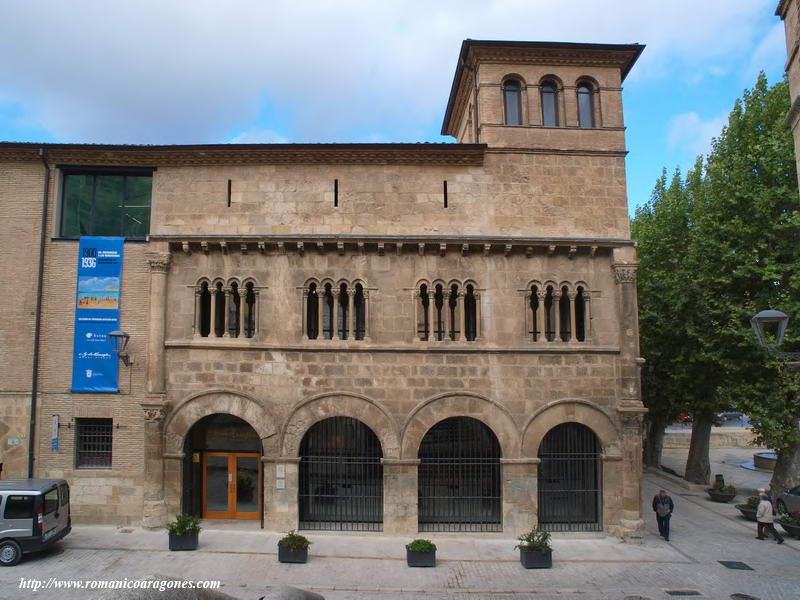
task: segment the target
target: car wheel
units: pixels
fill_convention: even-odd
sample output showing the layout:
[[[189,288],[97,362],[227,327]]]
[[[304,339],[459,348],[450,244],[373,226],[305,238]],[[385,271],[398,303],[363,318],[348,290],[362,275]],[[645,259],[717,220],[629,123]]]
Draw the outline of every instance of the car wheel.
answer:
[[[776,508],[778,513],[781,514],[786,514],[787,512],[786,506],[784,502],[782,500],[778,500],[776,504]]]
[[[0,545],[0,566],[14,566],[19,563],[22,557],[22,550],[19,544],[13,540],[4,540]]]

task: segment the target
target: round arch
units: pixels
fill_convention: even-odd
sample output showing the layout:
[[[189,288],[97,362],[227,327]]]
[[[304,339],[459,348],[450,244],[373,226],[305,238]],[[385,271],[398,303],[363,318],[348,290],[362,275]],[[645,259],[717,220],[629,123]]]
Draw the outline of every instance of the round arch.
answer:
[[[580,399],[565,399],[552,402],[535,412],[528,420],[523,428],[522,441],[522,457],[537,457],[541,443],[547,433],[556,426],[568,422],[575,422],[586,426],[593,431],[599,440],[604,454],[609,455],[619,454],[619,432],[612,419],[602,408],[591,402]]]
[[[482,422],[494,433],[500,443],[503,458],[517,458],[520,454],[520,438],[518,429],[509,411],[501,404],[478,394],[470,392],[451,393],[437,395],[424,401],[412,410],[408,416],[402,431],[402,448],[401,457],[405,459],[416,459],[421,442],[428,430],[442,420],[452,417],[470,417]]]
[[[390,414],[377,402],[365,396],[347,392],[329,392],[314,396],[302,401],[293,407],[283,427],[279,446],[282,456],[294,457],[298,456],[301,442],[308,429],[317,422],[330,417],[352,417],[362,422],[374,432],[381,444],[384,458],[399,458],[400,444],[397,424]]]

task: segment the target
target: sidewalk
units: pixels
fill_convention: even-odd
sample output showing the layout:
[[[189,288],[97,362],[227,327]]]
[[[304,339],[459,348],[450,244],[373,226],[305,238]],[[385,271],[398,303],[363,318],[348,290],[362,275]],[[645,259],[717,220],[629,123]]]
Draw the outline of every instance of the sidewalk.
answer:
[[[412,600],[423,597],[435,600],[547,600],[619,600],[636,597],[658,600],[674,597],[666,592],[697,592],[694,597],[728,599],[735,593],[747,594],[761,600],[800,598],[800,540],[788,540],[783,546],[755,539],[755,524],[742,520],[733,506],[708,502],[703,493],[685,491],[659,476],[651,474],[645,476],[644,509],[648,534],[642,546],[625,544],[614,538],[557,536],[554,540],[554,567],[549,570],[525,570],[519,564],[513,538],[481,538],[479,534],[431,535],[438,547],[436,569],[411,569],[405,565],[404,545],[408,538],[311,532],[311,557],[306,565],[288,565],[277,563],[276,543],[281,534],[260,531],[207,528],[201,534],[198,552],[168,552],[166,533],[134,529],[127,534],[113,527],[81,526],[49,552],[26,559],[17,567],[0,570],[0,598],[51,598],[47,593],[18,589],[20,578],[97,579],[179,578],[186,580],[221,580],[221,592],[242,600],[255,600],[278,585],[290,585],[315,591],[329,600]],[[659,539],[649,501],[661,486],[669,490],[676,503],[671,544]],[[753,571],[732,571],[719,564],[719,560],[744,561]],[[59,592],[58,598],[70,600],[102,597],[85,593]]]
[[[732,484],[736,487],[740,501],[752,494],[759,488],[768,488],[772,475],[771,471],[751,470],[740,467],[746,463],[752,463],[754,453],[765,449],[753,448],[731,448],[712,448],[709,452],[711,467],[711,481],[713,482],[716,474],[723,474],[726,484]],[[663,449],[661,465],[673,471],[682,477],[685,471],[685,466],[688,453],[688,448]]]

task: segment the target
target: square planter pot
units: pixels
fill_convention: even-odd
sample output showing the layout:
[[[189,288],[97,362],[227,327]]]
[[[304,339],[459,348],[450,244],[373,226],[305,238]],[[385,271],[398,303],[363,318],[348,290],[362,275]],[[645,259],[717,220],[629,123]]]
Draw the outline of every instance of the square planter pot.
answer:
[[[436,551],[424,552],[412,551],[407,549],[407,563],[409,567],[435,567],[436,559]]]
[[[800,539],[800,525],[789,524],[781,522],[782,521],[777,521],[788,535],[796,538]]]
[[[542,568],[552,568],[552,551],[543,552],[533,551],[527,551],[520,549],[520,561],[523,567],[527,569]]]
[[[278,545],[278,560],[282,563],[306,563],[308,559],[308,549],[292,550],[285,546]]]
[[[736,493],[720,493],[713,489],[706,489],[707,492],[711,500],[715,502],[728,503],[736,497]]]
[[[756,522],[757,509],[752,508],[745,504],[738,504],[734,506],[741,512],[741,513],[745,519],[749,521]]]
[[[188,534],[175,534],[169,533],[169,551],[192,551],[197,549],[198,545],[198,539],[199,535],[198,533]]]

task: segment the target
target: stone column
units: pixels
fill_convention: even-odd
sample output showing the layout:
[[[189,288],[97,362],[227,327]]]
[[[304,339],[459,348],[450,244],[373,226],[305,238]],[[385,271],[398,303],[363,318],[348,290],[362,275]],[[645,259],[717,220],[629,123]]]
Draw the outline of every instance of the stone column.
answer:
[[[518,459],[500,459],[502,471],[502,500],[503,532],[515,537],[536,526],[538,517],[537,507],[538,503],[538,466],[540,462],[540,458],[520,458]]]
[[[621,452],[623,460],[621,462],[621,495],[622,501],[620,513],[620,536],[628,542],[643,544],[645,524],[641,517],[642,489],[642,437],[643,431],[642,424],[647,408],[627,408],[619,407],[618,411],[622,427]]]
[[[147,352],[147,392],[152,395],[165,393],[165,341],[167,294],[167,274],[169,269],[171,256],[168,252],[147,252],[146,256],[150,271],[150,302]]]
[[[209,288],[210,296],[210,326],[209,337],[216,337],[217,305],[217,290],[216,286],[212,286]]]
[[[453,335],[452,328],[452,318],[450,313],[451,309],[449,304],[450,292],[449,290],[443,290],[443,303],[442,310],[444,317],[444,324],[443,341],[452,340]]]
[[[243,287],[239,294],[240,302],[239,337],[243,338],[247,338],[247,330],[250,320],[250,306],[247,301],[248,297],[247,288]]]
[[[348,289],[347,292],[348,307],[347,314],[347,338],[351,340],[355,340],[355,330],[354,325],[355,321],[354,317],[355,309],[355,289]]]
[[[224,311],[225,316],[222,337],[227,338],[231,337],[229,333],[229,328],[232,321],[230,317],[231,311],[233,307],[233,301],[230,288],[225,288],[223,292],[225,300]]]
[[[460,333],[458,339],[462,341],[467,341],[466,330],[466,292],[462,289],[457,296],[457,310],[459,311],[460,329]]]
[[[193,334],[194,338],[201,337],[202,323],[202,288],[198,286],[195,290],[195,316],[193,330],[194,328]]]
[[[381,462],[383,466],[383,485],[384,493],[383,532],[390,535],[415,535],[418,530],[418,468],[420,461],[416,459],[389,459],[383,458]]]
[[[560,322],[561,302],[561,290],[554,290],[552,295],[553,299],[553,304],[555,328],[554,342],[561,342],[561,331],[560,333],[561,326]]]
[[[568,297],[570,305],[570,323],[569,342],[577,341],[577,333],[576,310],[576,300],[577,294],[573,291],[568,291]]]
[[[436,340],[436,317],[437,313],[435,305],[435,291],[428,290],[428,297],[429,301],[428,304],[429,318],[428,323],[429,327],[428,338],[428,342]]]
[[[365,288],[363,292],[364,312],[364,341],[370,341],[370,330],[369,321],[370,317],[369,306],[369,293]]]
[[[537,291],[539,303],[535,316],[535,330],[539,332],[538,335],[537,341],[540,342],[546,341],[545,324],[545,306],[544,302],[546,294],[544,291]]]
[[[591,314],[591,306],[590,302],[591,298],[590,294],[586,291],[584,291],[584,331],[585,341],[593,343],[594,342],[593,329],[593,324]]]
[[[317,291],[318,305],[318,312],[317,316],[318,320],[318,333],[317,340],[324,340],[324,317],[325,299],[324,288],[320,290],[319,287]]]
[[[163,459],[164,449],[162,425],[167,406],[162,397],[149,397],[144,401],[140,402],[144,415],[145,424],[144,447],[144,485],[142,527],[149,528],[161,528],[167,523],[167,507],[164,495],[164,464]]]
[[[338,321],[338,316],[341,311],[341,308],[339,304],[340,289],[332,289],[332,297],[333,299],[331,312],[332,332],[332,339],[341,340],[341,332]]]

